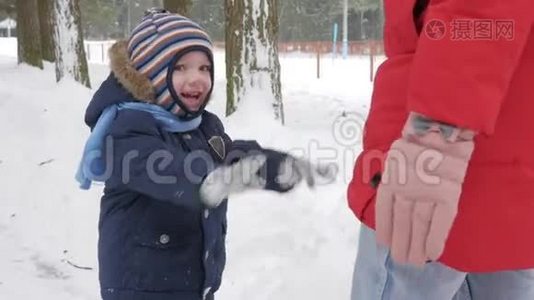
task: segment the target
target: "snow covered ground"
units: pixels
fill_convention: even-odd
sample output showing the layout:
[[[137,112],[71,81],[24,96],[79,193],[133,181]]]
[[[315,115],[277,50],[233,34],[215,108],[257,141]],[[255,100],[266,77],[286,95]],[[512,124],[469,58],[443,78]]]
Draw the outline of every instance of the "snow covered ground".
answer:
[[[229,206],[228,259],[222,285],[216,299],[282,299],[349,299],[351,279],[356,252],[359,225],[347,205],[346,188],[350,180],[354,159],[361,149],[361,130],[368,108],[372,85],[369,81],[369,57],[352,57],[346,60],[323,57],[321,67],[321,79],[316,79],[316,62],[313,56],[293,54],[281,57],[283,89],[286,123],[283,127],[271,120],[271,113],[261,102],[261,93],[247,100],[237,113],[224,119],[225,95],[224,52],[216,52],[216,79],[214,95],[208,109],[220,115],[232,138],[255,138],[264,146],[282,149],[316,160],[337,163],[341,171],[335,184],[310,190],[302,186],[284,197],[267,192],[255,192],[232,198]],[[80,191],[73,177],[88,130],[83,123],[84,110],[92,94],[109,72],[105,65],[90,64],[90,70],[93,89],[89,90],[68,79],[56,85],[53,65],[45,64],[45,71],[23,65],[17,65],[15,39],[0,39],[0,299],[52,299],[56,300],[99,299],[96,251],[98,210],[101,187]]]

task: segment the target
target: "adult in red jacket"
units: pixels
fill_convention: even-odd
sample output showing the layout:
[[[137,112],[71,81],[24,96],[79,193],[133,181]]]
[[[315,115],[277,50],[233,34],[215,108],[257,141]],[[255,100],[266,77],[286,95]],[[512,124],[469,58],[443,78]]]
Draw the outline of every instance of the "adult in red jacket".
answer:
[[[370,112],[365,125],[362,152],[357,159],[352,180],[348,189],[349,206],[363,224],[355,273],[353,295],[359,295],[356,299],[383,299],[387,293],[396,293],[395,299],[451,299],[462,286],[468,286],[471,295],[486,299],[534,299],[534,185],[534,3],[530,0],[499,1],[495,0],[384,0],[385,15],[384,40],[387,59],[377,71]],[[475,132],[472,151],[466,157],[466,171],[456,180],[460,187],[457,199],[435,196],[437,203],[449,201],[455,210],[438,256],[425,256],[434,261],[418,268],[399,262],[414,262],[398,254],[389,259],[391,252],[374,243],[376,237],[373,229],[399,211],[385,213],[380,207],[390,205],[380,199],[377,212],[377,191],[397,193],[397,199],[409,197],[413,206],[422,203],[430,195],[389,188],[381,177],[386,172],[393,145],[403,153],[405,144],[413,148],[414,137],[406,133],[420,125],[413,122],[413,115],[427,121],[426,130],[415,138],[417,147],[432,149],[435,143],[425,143],[421,137],[429,134],[428,128],[451,129]],[[372,277],[377,272],[373,280],[380,285],[381,297],[363,293],[366,277]],[[426,281],[447,287],[447,291],[436,287],[426,290],[422,287]],[[431,224],[442,216],[437,213],[422,221]],[[477,275],[489,275],[478,281],[486,284],[472,284]],[[477,294],[477,285],[487,290],[487,294]],[[385,244],[391,248],[394,244],[390,238]],[[447,286],[445,277],[454,279]],[[501,289],[502,295],[489,287]],[[518,283],[517,278],[531,281]],[[428,191],[442,192],[438,187]],[[496,281],[488,281],[490,273]],[[404,284],[405,292],[397,290]],[[412,228],[407,238],[415,234]],[[420,214],[409,217],[416,220]],[[519,294],[510,294],[513,288]],[[408,163],[407,168],[418,166]],[[448,143],[445,135],[442,142]]]

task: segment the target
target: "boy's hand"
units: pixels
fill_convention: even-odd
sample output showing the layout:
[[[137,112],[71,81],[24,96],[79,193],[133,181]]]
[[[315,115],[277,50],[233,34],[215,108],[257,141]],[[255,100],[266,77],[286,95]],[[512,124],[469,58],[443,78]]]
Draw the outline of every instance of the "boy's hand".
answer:
[[[244,157],[234,164],[221,166],[216,169],[207,176],[200,188],[200,196],[203,203],[209,207],[216,207],[231,194],[235,194],[252,189],[263,189],[275,191],[282,193],[291,190],[304,179],[310,188],[318,184],[330,183],[334,180],[337,173],[335,166],[329,165],[315,165],[306,160],[294,157],[288,154],[273,150],[268,149],[264,149],[263,153]]]
[[[312,163],[306,160],[287,155],[279,165],[277,175],[275,179],[275,183],[271,189],[281,192],[289,191],[304,179],[309,187],[312,188],[317,184],[323,184],[332,183],[335,179],[337,172],[337,168],[333,165],[312,164]]]
[[[256,175],[265,163],[267,159],[264,154],[258,154],[243,158],[231,165],[222,165],[211,172],[204,180],[200,188],[200,197],[202,202],[209,207],[216,207],[231,194],[239,193],[248,189],[262,189],[265,185],[265,180]]]

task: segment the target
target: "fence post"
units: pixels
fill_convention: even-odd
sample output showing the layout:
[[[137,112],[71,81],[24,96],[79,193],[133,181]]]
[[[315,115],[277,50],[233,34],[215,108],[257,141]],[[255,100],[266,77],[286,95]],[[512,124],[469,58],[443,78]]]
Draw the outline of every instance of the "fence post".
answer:
[[[89,43],[85,43],[86,53],[86,54],[87,59],[90,63],[91,59],[90,44]]]
[[[337,42],[338,28],[338,24],[336,23],[334,24],[333,35],[333,39],[332,54],[333,59],[335,59],[337,54]]]
[[[104,42],[102,42],[101,45],[101,53],[102,63],[105,64],[105,55],[104,46]]]
[[[318,44],[316,44],[316,48],[317,64],[317,79],[321,78],[320,77],[320,49]]]

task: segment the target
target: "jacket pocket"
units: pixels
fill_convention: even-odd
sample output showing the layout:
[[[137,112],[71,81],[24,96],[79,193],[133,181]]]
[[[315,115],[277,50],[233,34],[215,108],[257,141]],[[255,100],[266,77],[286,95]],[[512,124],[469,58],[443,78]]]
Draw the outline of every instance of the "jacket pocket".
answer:
[[[184,236],[182,232],[158,230],[145,230],[141,229],[135,234],[134,239],[133,260],[130,265],[132,266],[131,271],[132,283],[136,289],[152,291],[199,291],[202,289],[204,273],[201,259],[202,247],[202,236],[198,236],[194,235]]]

